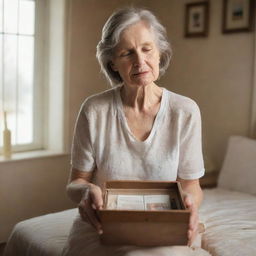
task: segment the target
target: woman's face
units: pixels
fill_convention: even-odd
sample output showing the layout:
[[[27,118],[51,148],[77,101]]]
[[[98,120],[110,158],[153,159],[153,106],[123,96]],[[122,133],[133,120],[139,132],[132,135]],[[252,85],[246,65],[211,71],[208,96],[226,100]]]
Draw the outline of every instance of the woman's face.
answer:
[[[147,25],[143,22],[139,22],[129,27],[123,31],[120,37],[120,41],[117,46],[115,50],[114,57],[112,61],[112,68],[114,71],[118,71],[125,84],[131,86],[145,86],[151,84],[156,81],[159,75],[159,68],[160,56],[159,51],[155,43],[154,34],[150,30]]]

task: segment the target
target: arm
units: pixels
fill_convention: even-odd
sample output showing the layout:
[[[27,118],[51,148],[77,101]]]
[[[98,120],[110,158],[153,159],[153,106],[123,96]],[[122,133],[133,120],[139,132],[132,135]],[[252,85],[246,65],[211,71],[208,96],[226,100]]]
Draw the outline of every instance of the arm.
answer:
[[[68,196],[73,202],[78,203],[80,202],[85,191],[89,186],[94,185],[91,183],[92,177],[92,172],[86,172],[80,171],[76,169],[72,168],[70,172],[70,174],[67,186],[66,187],[67,194]]]
[[[202,190],[200,186],[199,179],[191,180],[186,180],[179,178],[176,180],[179,181],[181,184],[182,189],[186,194],[190,194],[192,196],[193,200],[194,203],[197,208],[199,208],[201,204],[203,197],[203,195]]]
[[[78,206],[80,215],[83,220],[89,222],[93,226],[94,226],[100,235],[102,233],[102,229],[96,210],[101,209],[103,205],[103,201],[101,188],[91,182],[92,176],[92,172],[88,172],[80,171],[76,169],[72,168],[71,171],[68,184],[66,188],[68,195],[73,202],[79,203]]]
[[[202,145],[201,122],[201,116],[199,108],[196,103],[192,101],[188,101],[184,108],[184,113],[182,121],[180,136],[180,151],[178,171],[178,177],[177,179],[181,184],[182,189],[184,193],[184,202],[186,206],[190,211],[190,217],[188,231],[188,244],[191,245],[195,238],[198,232],[198,222],[199,224],[198,209],[202,201],[203,197],[202,191],[200,187],[199,181],[199,177],[203,176],[204,172],[204,165],[202,153]]]
[[[177,179],[181,184],[182,189],[184,193],[184,199],[186,206],[191,212],[189,224],[188,235],[189,242],[187,243],[191,246],[198,232],[199,217],[198,216],[198,208],[199,208],[203,198],[203,194],[200,186],[199,179],[191,180],[186,180],[179,178]]]

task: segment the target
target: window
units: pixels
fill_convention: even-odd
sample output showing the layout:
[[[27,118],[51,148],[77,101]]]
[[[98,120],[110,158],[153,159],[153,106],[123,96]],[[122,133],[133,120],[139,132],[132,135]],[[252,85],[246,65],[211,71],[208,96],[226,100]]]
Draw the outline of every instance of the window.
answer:
[[[66,36],[68,13],[69,8],[66,6],[67,0],[49,1],[51,0],[0,0],[0,116],[0,155],[2,146],[3,114],[4,110],[8,112],[8,126],[12,133],[12,151],[17,152],[33,150],[45,150],[49,153],[63,153],[68,151],[68,123],[68,106],[65,102],[66,93],[65,80],[66,73],[65,52]],[[47,152],[37,152],[43,155]]]
[[[42,71],[38,72],[42,54],[42,48],[39,41],[42,37],[43,30],[39,18],[40,18],[39,1],[35,0],[0,0],[0,115],[1,119],[0,126],[0,130],[3,131],[3,111],[7,111],[7,119],[8,127],[12,133],[12,143],[13,151],[21,151],[42,148],[42,129],[38,129],[42,126],[42,121],[43,114],[40,107],[42,103],[42,99],[39,95],[43,83],[40,78],[42,75]],[[2,138],[0,141],[0,149],[2,146]]]

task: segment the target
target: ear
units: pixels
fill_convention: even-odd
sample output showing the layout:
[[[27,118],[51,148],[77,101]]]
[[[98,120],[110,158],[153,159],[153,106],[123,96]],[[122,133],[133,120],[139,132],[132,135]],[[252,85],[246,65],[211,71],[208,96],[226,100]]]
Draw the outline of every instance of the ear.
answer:
[[[112,69],[112,70],[117,72],[118,71],[114,63],[112,62],[114,61],[110,61],[110,65]]]

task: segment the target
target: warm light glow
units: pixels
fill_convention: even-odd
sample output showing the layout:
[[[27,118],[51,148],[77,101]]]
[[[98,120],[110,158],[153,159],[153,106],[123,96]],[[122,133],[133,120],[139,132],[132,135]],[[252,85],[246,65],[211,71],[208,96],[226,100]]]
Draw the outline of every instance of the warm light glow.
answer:
[[[35,19],[35,1],[27,0],[0,0],[0,113],[0,130],[3,131],[3,111],[7,111],[8,115],[8,127],[12,133],[12,144],[14,145],[31,143],[33,140],[33,114],[34,73],[34,41]],[[2,137],[1,135],[0,148],[2,145]]]

